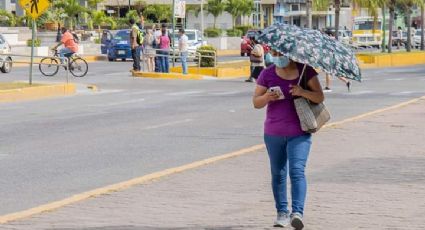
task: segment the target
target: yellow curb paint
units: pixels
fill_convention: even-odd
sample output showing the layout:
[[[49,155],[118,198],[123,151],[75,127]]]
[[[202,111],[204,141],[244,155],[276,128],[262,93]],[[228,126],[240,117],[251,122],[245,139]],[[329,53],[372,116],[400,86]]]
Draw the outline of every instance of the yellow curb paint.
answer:
[[[17,89],[4,90],[0,90],[0,102],[13,102],[25,100],[31,100],[52,97],[62,96],[75,94],[76,90],[75,84],[56,84],[54,85],[38,85],[36,86]]]
[[[94,197],[119,191],[157,179],[203,166],[223,160],[240,156],[262,150],[265,148],[265,144],[260,144],[251,147],[242,149],[237,151],[214,157],[198,161],[181,166],[168,169],[143,176],[119,183],[96,189],[82,193],[57,201],[22,211],[0,216],[0,224],[3,224],[21,219],[27,218],[34,215],[52,211],[65,206]],[[330,128],[334,127],[380,113],[400,108],[419,101],[421,100],[425,100],[425,96],[392,106],[386,108],[380,109],[338,122],[330,123],[322,128]]]
[[[153,78],[162,79],[174,79],[193,80],[199,80],[203,79],[203,76],[195,74],[189,74],[185,75],[180,73],[166,73],[146,72],[132,72],[132,76],[137,77]]]

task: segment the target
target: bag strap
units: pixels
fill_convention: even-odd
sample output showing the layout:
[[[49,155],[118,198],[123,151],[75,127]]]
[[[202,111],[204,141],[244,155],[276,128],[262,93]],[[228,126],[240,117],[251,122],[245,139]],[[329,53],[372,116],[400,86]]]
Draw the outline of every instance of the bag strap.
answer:
[[[304,75],[306,68],[307,65],[305,63],[301,74],[297,85],[300,86],[301,81]]]

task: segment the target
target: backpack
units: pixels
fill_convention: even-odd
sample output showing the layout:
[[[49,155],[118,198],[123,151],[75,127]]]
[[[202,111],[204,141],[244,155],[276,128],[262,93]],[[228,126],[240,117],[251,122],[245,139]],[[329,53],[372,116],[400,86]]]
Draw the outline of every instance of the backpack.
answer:
[[[74,42],[78,44],[80,41],[79,37],[78,36],[78,35],[73,32],[71,32],[72,36],[73,36]]]
[[[136,43],[139,45],[142,45],[144,41],[144,34],[137,25],[135,25],[132,27],[137,29],[136,39]]]

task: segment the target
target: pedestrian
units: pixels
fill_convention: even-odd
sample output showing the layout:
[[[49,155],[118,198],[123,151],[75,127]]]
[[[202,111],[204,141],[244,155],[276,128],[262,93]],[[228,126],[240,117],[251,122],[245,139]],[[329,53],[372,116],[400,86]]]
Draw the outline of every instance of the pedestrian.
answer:
[[[253,48],[250,55],[250,59],[251,71],[250,77],[245,81],[248,82],[253,82],[253,79],[257,80],[257,79],[261,72],[264,68],[265,64],[264,59],[264,49],[262,45],[258,43],[255,38],[252,37],[251,39],[253,46]]]
[[[133,58],[133,70],[131,71],[140,71],[140,54],[138,51],[139,46],[137,43],[137,37],[139,30],[138,26],[135,23],[135,21],[132,17],[131,19],[130,17],[129,22],[131,26],[130,41],[132,60]]]
[[[304,213],[304,205],[306,197],[307,185],[305,174],[305,169],[312,141],[311,134],[302,131],[299,118],[295,109],[294,100],[295,97],[303,97],[314,103],[320,103],[324,101],[324,96],[315,70],[309,66],[295,62],[275,51],[272,52],[274,64],[262,72],[259,77],[253,98],[253,104],[255,108],[260,109],[267,106],[267,110],[264,128],[264,139],[270,162],[272,183],[272,187],[277,213],[277,218],[273,225],[277,227],[284,227],[290,224],[297,230],[303,229],[304,225],[302,220]],[[287,184],[287,178],[288,170],[291,184],[292,209],[290,213],[288,209]],[[302,82],[306,82],[304,88],[297,85],[300,75],[303,75]]]
[[[161,72],[165,73],[169,73],[169,64],[170,44],[170,39],[167,33],[167,27],[164,23],[161,28],[162,35],[160,36],[160,40],[159,44],[161,53],[160,61],[161,67]]]
[[[324,92],[332,92],[331,88],[330,87],[331,78],[332,76],[330,74],[326,73],[325,76],[325,85]],[[337,78],[343,82],[344,82],[347,87],[347,89],[350,93],[351,89],[351,82],[349,80],[342,76],[338,76]]]
[[[397,49],[400,49],[400,46],[403,45],[403,40],[402,42],[403,36],[403,31],[401,27],[399,25],[397,33]]]
[[[160,36],[162,35],[160,25],[158,24],[159,25],[154,26],[154,30],[153,28],[154,34],[154,38],[155,43],[154,44],[155,54],[155,72],[161,72],[161,62],[160,51],[157,49],[160,49],[160,45],[159,47],[160,41]]]
[[[148,29],[146,34],[145,37],[144,42],[145,54],[148,71],[149,72],[154,72],[155,70],[155,48],[154,50],[155,37],[154,37],[152,29]]]
[[[184,29],[180,29],[179,32],[179,42],[178,40],[180,55],[182,66],[182,72],[183,74],[187,74],[188,72],[187,60],[188,54],[188,38],[186,34],[185,33]]]

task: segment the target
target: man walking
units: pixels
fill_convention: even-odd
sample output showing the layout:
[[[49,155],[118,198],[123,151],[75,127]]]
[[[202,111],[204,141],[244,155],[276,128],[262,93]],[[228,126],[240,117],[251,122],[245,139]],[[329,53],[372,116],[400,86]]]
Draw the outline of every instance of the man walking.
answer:
[[[187,62],[188,52],[188,38],[185,34],[185,33],[184,29],[180,29],[179,32],[179,47],[180,55],[182,66],[182,72],[183,74],[187,74],[188,72]]]
[[[133,62],[133,67],[132,71],[140,71],[140,55],[138,51],[138,47],[137,38],[139,30],[139,27],[135,24],[135,20],[132,18],[130,18],[129,23],[131,24],[130,41],[131,51]]]

